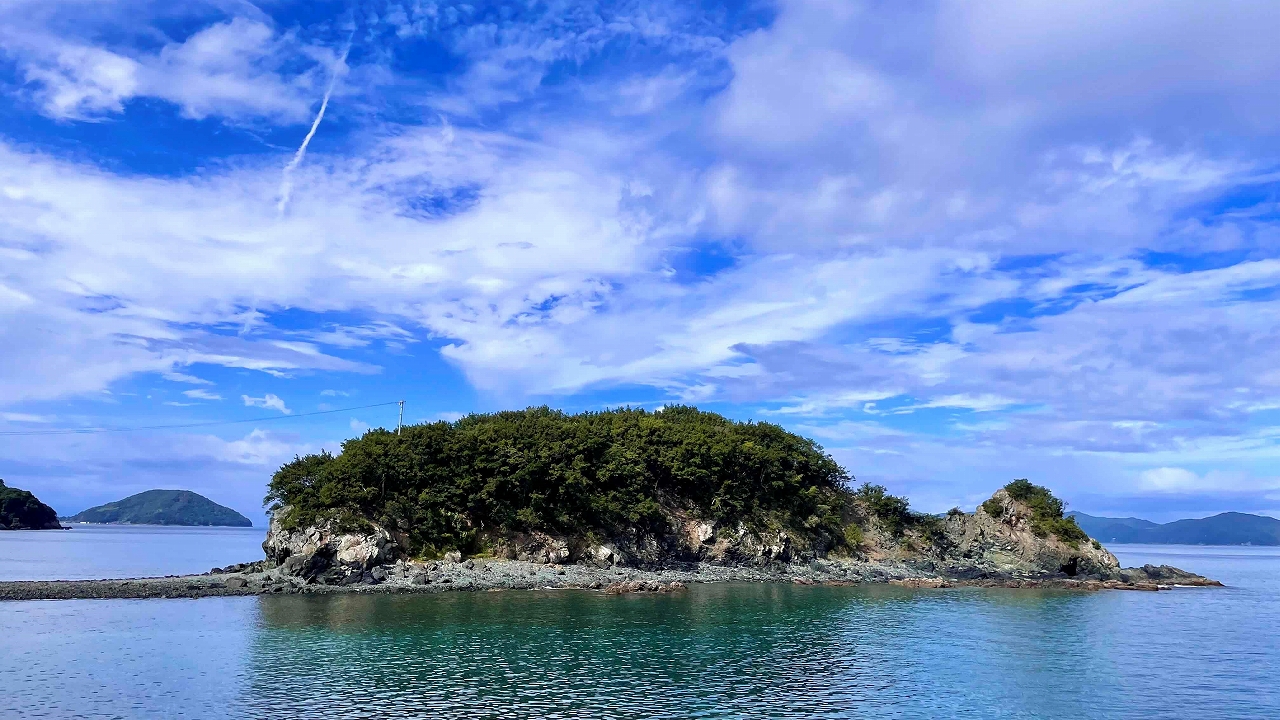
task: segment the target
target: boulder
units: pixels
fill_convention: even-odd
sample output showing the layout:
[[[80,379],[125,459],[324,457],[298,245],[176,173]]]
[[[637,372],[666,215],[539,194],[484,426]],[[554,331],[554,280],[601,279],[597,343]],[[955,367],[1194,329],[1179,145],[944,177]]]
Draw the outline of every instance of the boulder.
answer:
[[[353,575],[357,583],[366,572],[394,560],[399,554],[399,548],[387,530],[369,522],[364,530],[340,530],[334,521],[328,520],[311,526],[287,530],[281,525],[280,518],[286,516],[289,508],[282,508],[273,515],[267,536],[262,546],[269,564],[279,568],[283,574],[330,584],[350,582]]]
[[[526,533],[511,533],[491,540],[496,555],[507,559],[542,564],[557,564],[569,562],[575,554],[568,539],[541,532],[535,531]]]

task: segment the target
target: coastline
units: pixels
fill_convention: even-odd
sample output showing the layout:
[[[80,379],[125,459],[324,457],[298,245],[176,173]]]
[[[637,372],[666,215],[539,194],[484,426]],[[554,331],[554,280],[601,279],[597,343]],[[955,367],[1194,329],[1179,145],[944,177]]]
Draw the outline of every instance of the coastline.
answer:
[[[91,599],[165,599],[288,594],[401,593],[565,589],[614,593],[678,591],[689,584],[728,582],[833,585],[883,584],[916,589],[979,588],[1049,589],[1089,592],[1103,590],[1157,591],[1187,586],[1222,586],[1219,582],[1163,565],[1122,570],[1120,579],[994,574],[971,577],[949,576],[901,563],[827,559],[800,564],[776,564],[766,567],[701,564],[678,568],[647,570],[621,567],[601,568],[589,565],[550,565],[523,561],[478,558],[464,561],[399,562],[374,568],[361,581],[342,585],[316,584],[266,567],[261,561],[228,567],[197,575],[121,579],[0,581],[0,601]]]

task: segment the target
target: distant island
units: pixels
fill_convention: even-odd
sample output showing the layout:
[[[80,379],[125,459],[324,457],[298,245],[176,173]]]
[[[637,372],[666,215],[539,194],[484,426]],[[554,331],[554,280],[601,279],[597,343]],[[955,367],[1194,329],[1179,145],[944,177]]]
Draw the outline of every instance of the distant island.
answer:
[[[0,479],[0,530],[25,530],[62,529],[55,510],[40,501],[29,491],[7,487],[2,479]]]
[[[252,527],[252,521],[234,510],[218,504],[194,492],[183,490],[167,490],[157,489],[139,493],[118,501],[90,508],[65,520],[76,523],[133,524],[183,526],[215,526]]]
[[[1097,517],[1073,511],[1069,514],[1085,532],[1101,541],[1120,543],[1211,545],[1245,545],[1280,546],[1280,520],[1270,517],[1234,512],[1228,512],[1201,519],[1187,519],[1161,524],[1137,518],[1117,518]]]

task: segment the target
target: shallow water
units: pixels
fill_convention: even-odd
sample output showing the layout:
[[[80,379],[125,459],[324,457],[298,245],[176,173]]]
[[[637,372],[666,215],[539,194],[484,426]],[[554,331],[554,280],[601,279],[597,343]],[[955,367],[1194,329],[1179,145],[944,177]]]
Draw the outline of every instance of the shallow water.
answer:
[[[96,579],[142,577],[201,573],[213,568],[263,558],[261,545],[267,533],[263,528],[144,526],[75,524],[69,530],[15,531],[0,532],[0,580]]]
[[[1227,589],[1086,593],[998,590],[912,591],[889,587],[839,588],[780,585],[696,585],[683,594],[612,596],[580,591],[441,594],[432,596],[257,597],[172,600],[0,603],[0,717],[201,718],[545,717],[978,718],[1280,717],[1280,605],[1276,599],[1280,549],[1116,546],[1125,564],[1170,562],[1229,582]]]

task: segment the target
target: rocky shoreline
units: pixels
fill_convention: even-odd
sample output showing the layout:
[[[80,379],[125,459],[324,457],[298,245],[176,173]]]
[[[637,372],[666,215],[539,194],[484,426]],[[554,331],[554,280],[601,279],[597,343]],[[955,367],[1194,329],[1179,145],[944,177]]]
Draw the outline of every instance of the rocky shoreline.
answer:
[[[572,589],[617,594],[636,592],[679,592],[692,583],[742,582],[751,583],[769,582],[808,585],[888,585],[914,589],[983,588],[1008,588],[1094,591],[1110,589],[1154,591],[1187,586],[1221,586],[1218,582],[1164,565],[1122,570],[1116,578],[1057,575],[984,574],[967,577],[940,573],[907,564],[833,559],[758,567],[701,564],[669,569],[600,568],[588,565],[552,565],[514,560],[476,558],[463,561],[398,562],[376,566],[359,578],[337,585],[312,583],[260,562],[217,569],[201,575],[112,580],[30,581],[0,582],[0,601],[29,600],[182,598],[258,595],[367,593],[429,593],[459,591],[544,590]]]

